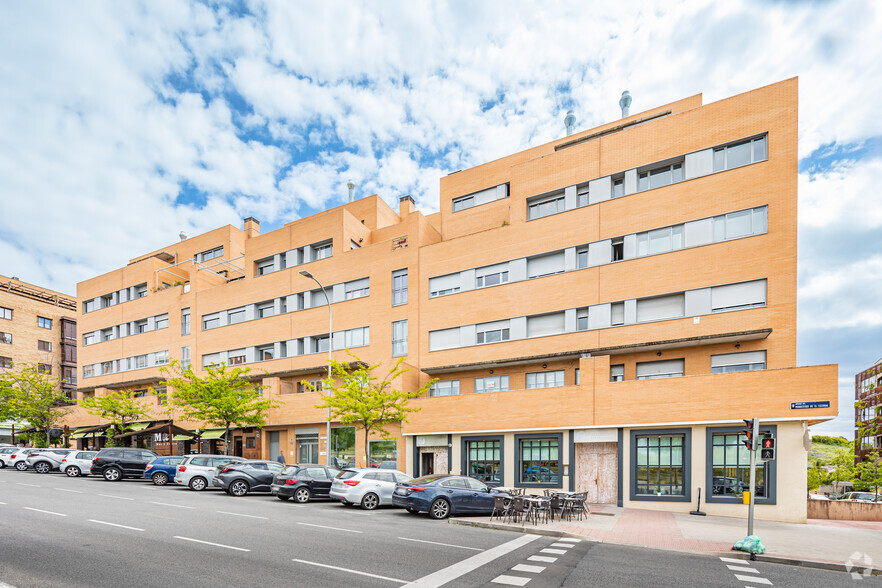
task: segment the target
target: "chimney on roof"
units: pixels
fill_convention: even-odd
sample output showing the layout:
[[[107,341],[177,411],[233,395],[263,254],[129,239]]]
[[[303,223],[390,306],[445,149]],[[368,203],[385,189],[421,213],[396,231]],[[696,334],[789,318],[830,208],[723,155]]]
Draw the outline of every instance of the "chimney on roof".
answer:
[[[619,102],[622,112],[622,118],[625,118],[629,116],[629,110],[632,100],[632,99],[628,90],[623,92]]]
[[[244,218],[244,226],[245,238],[249,239],[260,235],[260,222],[256,219],[252,217]]]
[[[400,197],[399,208],[399,216],[401,220],[406,219],[410,214],[414,212],[414,207],[415,203],[413,198],[409,194],[404,196]]]
[[[573,110],[568,110],[565,118],[566,132],[567,136],[572,135],[574,131],[574,127],[576,120]]]

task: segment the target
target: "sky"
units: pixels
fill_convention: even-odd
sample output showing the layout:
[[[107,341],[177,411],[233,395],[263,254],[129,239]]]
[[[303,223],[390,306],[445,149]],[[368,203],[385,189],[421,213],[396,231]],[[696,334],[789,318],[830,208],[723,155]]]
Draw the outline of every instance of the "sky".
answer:
[[[798,365],[839,363],[840,418],[812,429],[814,433],[853,435],[854,375],[882,358],[882,200],[876,177],[882,176],[882,121],[876,101],[882,92],[882,9],[872,0],[553,2],[489,1],[287,2],[151,2],[7,2],[0,4],[0,273],[74,295],[77,282],[125,265],[129,259],[177,241],[179,231],[193,235],[252,216],[260,220],[263,232],[346,201],[351,178],[357,197],[377,193],[396,209],[399,196],[410,193],[423,213],[437,212],[440,177],[564,136],[565,111],[575,110],[577,131],[618,119],[620,92],[630,90],[633,114],[701,92],[706,103],[799,75]]]

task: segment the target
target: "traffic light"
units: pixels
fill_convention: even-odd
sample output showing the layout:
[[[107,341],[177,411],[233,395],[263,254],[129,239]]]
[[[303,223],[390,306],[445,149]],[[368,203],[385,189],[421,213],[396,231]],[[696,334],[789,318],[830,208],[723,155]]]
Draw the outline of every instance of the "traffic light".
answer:
[[[748,450],[752,451],[756,451],[757,447],[757,440],[756,436],[758,432],[759,424],[758,419],[754,418],[755,419],[743,419],[747,428],[741,432],[746,437],[743,441],[743,443]]]
[[[760,459],[764,461],[770,461],[775,459],[775,438],[770,436],[769,437],[765,437],[761,440],[760,455]]]

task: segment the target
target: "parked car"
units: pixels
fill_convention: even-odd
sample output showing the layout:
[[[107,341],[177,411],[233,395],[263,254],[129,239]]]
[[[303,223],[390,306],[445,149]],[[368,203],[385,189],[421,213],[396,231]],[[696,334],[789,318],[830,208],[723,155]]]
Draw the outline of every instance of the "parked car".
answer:
[[[20,471],[24,471],[28,469],[28,464],[26,460],[27,456],[31,453],[39,450],[39,448],[17,448],[16,450],[5,457],[6,466],[15,468]]]
[[[90,474],[101,476],[107,481],[119,481],[127,477],[141,478],[147,464],[159,455],[151,450],[132,448],[106,448],[100,450],[93,460],[90,470]]]
[[[219,467],[213,481],[213,485],[222,489],[232,496],[243,496],[251,492],[270,492],[274,476],[282,471],[286,466],[275,461],[254,460],[235,463],[229,463]]]
[[[93,459],[97,456],[98,451],[75,451],[62,459],[61,469],[68,477],[75,477],[83,475],[89,475],[91,468]]]
[[[184,456],[160,456],[146,465],[143,477],[152,481],[154,485],[161,486],[165,485],[175,477],[178,465],[183,461]]]
[[[391,505],[393,493],[397,483],[410,481],[412,477],[397,470],[383,469],[379,472],[375,469],[361,468],[354,468],[341,471],[333,478],[329,494],[330,499],[341,501],[344,505],[353,504],[359,504],[364,510],[372,510],[381,505]]]
[[[829,501],[830,499],[826,496],[822,494],[815,494],[811,493],[808,495],[810,500],[825,500]]]
[[[397,461],[393,460],[389,460],[387,461],[383,461],[379,463],[378,468],[381,469],[397,470],[397,465],[398,467]]]
[[[32,468],[36,473],[44,474],[54,470],[60,471],[60,467],[64,458],[76,450],[60,448],[45,448],[29,453],[26,459],[28,466]]]
[[[328,498],[332,481],[339,471],[335,468],[316,464],[307,464],[303,465],[289,465],[276,475],[270,490],[272,494],[285,502],[292,497],[299,503],[305,503],[314,498]]]
[[[443,519],[452,514],[489,514],[493,512],[494,496],[501,494],[477,479],[465,476],[446,474],[424,476],[397,484],[393,494],[393,504],[413,513],[425,511],[434,519]]]
[[[857,502],[874,502],[877,498],[879,496],[872,492],[849,492],[844,495],[840,500],[844,501]]]
[[[192,490],[201,491],[212,486],[218,467],[229,463],[244,462],[244,458],[233,456],[227,456],[208,454],[194,454],[186,456],[178,466],[174,479],[176,485],[188,487]]]
[[[0,469],[7,467],[6,460],[10,458],[11,455],[15,453],[22,448],[17,447],[13,446],[9,446],[0,448]]]

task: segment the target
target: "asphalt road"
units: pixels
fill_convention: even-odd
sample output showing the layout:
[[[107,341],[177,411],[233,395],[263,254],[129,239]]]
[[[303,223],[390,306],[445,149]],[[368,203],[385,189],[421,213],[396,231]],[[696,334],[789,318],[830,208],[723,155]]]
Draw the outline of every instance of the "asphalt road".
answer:
[[[685,554],[450,525],[391,507],[370,512],[325,501],[301,505],[260,494],[236,499],[216,490],[197,492],[175,487],[156,487],[145,481],[128,480],[114,483],[94,478],[68,478],[59,474],[42,475],[5,469],[0,470],[0,586],[30,587],[77,586],[237,586],[272,585],[396,587],[401,586],[482,586],[527,585],[531,587],[638,586],[652,587],[861,586],[880,585],[878,578],[854,580],[847,574],[763,563],[746,564],[722,561],[719,557]]]

